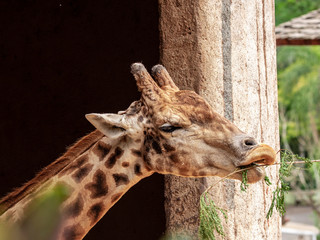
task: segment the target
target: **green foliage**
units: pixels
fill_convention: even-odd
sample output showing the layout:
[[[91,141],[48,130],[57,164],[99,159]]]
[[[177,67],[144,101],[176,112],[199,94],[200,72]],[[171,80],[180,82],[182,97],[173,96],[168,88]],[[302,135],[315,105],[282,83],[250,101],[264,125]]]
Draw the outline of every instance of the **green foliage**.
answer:
[[[286,179],[288,177],[292,174],[292,171],[294,167],[294,163],[297,161],[302,161],[305,163],[305,167],[307,168],[311,167],[312,163],[313,162],[309,159],[302,157],[299,156],[287,150],[282,150],[280,153],[280,160],[279,177],[276,188],[273,192],[273,195],[271,204],[267,214],[267,218],[270,218],[272,216],[274,208],[278,211],[281,216],[282,216],[286,213],[285,206],[285,193],[286,193],[290,190],[290,186]]]
[[[0,239],[13,240],[30,240],[28,239],[36,240],[51,239],[54,234],[54,232],[59,224],[60,216],[59,212],[59,208],[63,201],[69,196],[69,192],[67,188],[63,185],[56,185],[53,189],[46,192],[39,197],[33,200],[30,205],[26,209],[24,218],[14,224],[10,223],[2,222],[0,224]]]
[[[200,218],[199,235],[199,239],[208,240],[214,240],[215,238],[215,232],[222,236],[226,236],[225,235],[219,214],[219,213],[223,215],[226,221],[227,221],[227,215],[225,210],[216,206],[213,200],[211,199],[207,196],[208,192],[206,192],[200,196]]]
[[[279,93],[280,123],[281,133],[281,142],[283,147],[297,153],[302,156],[306,156],[311,159],[316,159],[320,157],[320,145],[319,141],[320,121],[320,74],[319,70],[320,54],[320,46],[315,46],[311,47],[282,47],[278,48],[278,58],[277,63],[278,71]]]
[[[208,192],[209,188],[200,196],[200,218],[199,235],[199,239],[208,240],[215,240],[215,232],[222,236],[226,236],[223,230],[222,222],[220,218],[219,213],[223,215],[227,222],[227,215],[225,210],[221,208],[217,207],[213,200],[208,197]],[[242,181],[240,187],[241,191],[246,191],[249,186],[247,176],[248,168],[244,168],[242,169],[237,169],[232,173],[228,175],[228,176],[233,174],[237,172],[242,172]],[[271,181],[266,177],[269,182]]]
[[[268,176],[266,175],[264,179],[264,180],[267,185],[268,186],[272,185],[272,184]]]
[[[242,181],[240,187],[241,191],[246,191],[249,186],[248,183],[247,175],[248,169],[247,169],[243,171],[242,172]]]
[[[275,0],[275,7],[276,25],[278,25],[281,23],[291,20],[291,19],[307,13],[313,10],[320,8],[320,0]]]
[[[281,144],[282,148],[289,149],[298,154],[313,159],[320,159],[320,69],[319,65],[320,61],[320,46],[284,46],[277,48],[277,62],[279,89],[280,128]],[[290,186],[293,190],[306,191],[305,194],[295,196],[293,191],[292,195],[313,208],[318,219],[320,219],[320,194],[318,194],[320,187],[320,164],[317,162],[310,167],[305,169],[297,169],[293,171],[291,176],[285,178],[284,182]],[[276,24],[284,22],[313,10],[320,8],[320,0],[302,0],[298,1],[292,0],[276,0]],[[273,203],[273,207],[277,204],[276,199],[278,199],[279,206],[281,206],[281,192],[278,188],[279,191],[274,193]]]
[[[320,129],[320,74],[319,70],[320,56],[320,46],[284,46],[277,48],[277,62],[279,89],[280,129],[281,127],[281,143],[283,148],[292,150],[302,156],[307,156],[308,158],[315,159],[320,157],[319,133]],[[320,7],[320,0],[305,0],[301,1],[289,0],[276,0],[276,20],[283,22],[307,12]]]
[[[278,179],[276,190],[274,190],[271,205],[269,209],[267,214],[267,218],[268,218],[272,217],[274,206],[276,209],[280,214],[280,215],[284,215],[286,211],[285,212],[284,197],[286,192],[290,189],[289,184],[285,181],[285,177],[286,177],[290,176],[293,165],[293,163],[294,159],[292,154],[287,151],[282,151],[281,154],[280,162],[279,175],[279,181]]]
[[[286,211],[285,208],[285,195],[290,189],[290,185],[285,179],[290,176],[295,168],[294,164],[297,163],[301,164],[301,162],[304,163],[304,168],[310,168],[314,164],[311,160],[307,158],[301,157],[287,150],[280,150],[280,159],[279,178],[276,184],[276,189],[273,191],[271,204],[266,217],[267,219],[271,217],[275,208],[279,213],[280,215],[284,215]],[[199,239],[211,240],[215,240],[215,232],[222,236],[226,236],[223,230],[222,222],[219,215],[223,215],[227,221],[226,210],[217,207],[213,200],[208,197],[208,190],[213,186],[211,186],[201,195],[200,200],[200,216]],[[248,181],[247,177],[248,167],[247,168],[239,169],[235,170],[232,174],[241,171],[242,173],[242,181],[240,187],[241,191],[246,191],[248,187]],[[265,183],[269,186],[272,184],[268,176],[264,176]],[[258,166],[252,166],[249,168],[259,167]]]
[[[286,46],[277,49],[278,58],[277,61],[278,72],[279,94],[280,126],[281,146],[309,159],[320,159],[320,91],[320,46],[306,47],[308,46],[298,47]],[[293,171],[291,176],[285,177],[283,183],[289,185],[292,190],[300,190],[317,193],[320,189],[320,163],[315,163],[310,167],[306,166],[306,169],[302,169]],[[314,210],[317,211],[317,216],[320,217],[320,198],[315,194],[303,194],[303,196],[293,195],[305,204],[311,205]],[[282,204],[281,199],[283,191],[278,189],[273,198],[273,207],[278,204],[279,209]]]

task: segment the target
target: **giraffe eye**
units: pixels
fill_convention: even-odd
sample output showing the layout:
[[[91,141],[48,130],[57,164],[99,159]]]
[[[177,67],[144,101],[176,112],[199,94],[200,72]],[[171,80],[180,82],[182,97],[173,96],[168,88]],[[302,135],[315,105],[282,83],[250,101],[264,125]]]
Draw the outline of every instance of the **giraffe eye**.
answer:
[[[171,133],[175,131],[176,130],[181,129],[181,127],[173,126],[169,124],[165,124],[160,127],[159,128],[160,130],[167,133]]]

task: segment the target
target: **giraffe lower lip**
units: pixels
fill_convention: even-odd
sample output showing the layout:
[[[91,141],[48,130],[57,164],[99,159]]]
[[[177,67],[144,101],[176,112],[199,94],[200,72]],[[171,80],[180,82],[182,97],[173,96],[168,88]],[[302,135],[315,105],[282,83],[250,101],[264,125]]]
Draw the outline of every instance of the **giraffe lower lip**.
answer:
[[[247,171],[247,175],[248,183],[251,183],[249,184],[255,183],[263,179],[265,175],[265,167],[262,166],[258,164],[252,163],[251,164],[239,167],[242,169],[246,169]],[[240,180],[241,180],[243,176],[242,177],[242,172],[240,172]]]

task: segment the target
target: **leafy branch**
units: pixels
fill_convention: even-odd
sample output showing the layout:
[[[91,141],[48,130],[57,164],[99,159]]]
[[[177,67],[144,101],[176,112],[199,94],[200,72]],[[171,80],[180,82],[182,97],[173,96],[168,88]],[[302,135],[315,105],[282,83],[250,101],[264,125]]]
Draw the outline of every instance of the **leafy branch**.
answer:
[[[305,158],[299,156],[294,154],[287,150],[279,150],[278,153],[280,152],[280,162],[275,163],[271,165],[265,165],[253,164],[247,167],[237,168],[232,172],[226,176],[222,178],[213,185],[209,186],[200,197],[200,215],[199,238],[202,239],[206,239],[215,240],[215,232],[222,236],[226,236],[223,230],[222,222],[219,216],[219,211],[223,216],[227,222],[227,211],[221,208],[217,207],[213,200],[208,197],[208,192],[217,184],[227,178],[237,173],[242,172],[242,181],[240,187],[241,191],[246,191],[249,185],[248,184],[247,174],[248,170],[258,167],[266,167],[280,165],[279,172],[279,178],[276,183],[276,189],[273,191],[271,204],[266,217],[268,219],[272,216],[274,208],[278,211],[280,215],[284,215],[285,211],[285,207],[284,203],[285,193],[287,193],[290,188],[289,184],[285,180],[285,178],[291,175],[291,172],[294,167],[294,164],[305,164],[305,168],[309,168],[313,162],[320,162],[320,160],[312,160]],[[265,183],[269,186],[272,184],[268,176],[265,176]]]
[[[284,201],[285,199],[285,193],[287,193],[290,189],[289,183],[285,182],[285,178],[290,176],[291,174],[292,169],[294,168],[294,164],[305,164],[305,167],[308,168],[311,166],[312,162],[318,162],[319,160],[312,160],[298,156],[298,155],[293,154],[287,150],[280,150],[280,163],[276,163],[276,164],[280,164],[279,173],[279,179],[278,179],[276,184],[276,188],[273,192],[273,195],[270,208],[269,209],[266,217],[268,219],[272,216],[274,207],[278,211],[281,216],[282,216],[286,213]]]
[[[200,239],[210,239],[214,240],[215,238],[214,232],[218,232],[217,233],[222,236],[225,236],[221,222],[221,220],[218,213],[222,213],[226,221],[227,221],[227,217],[226,210],[225,210],[221,208],[217,207],[213,200],[208,197],[206,192],[205,194],[201,195],[200,200],[200,218],[199,235]]]

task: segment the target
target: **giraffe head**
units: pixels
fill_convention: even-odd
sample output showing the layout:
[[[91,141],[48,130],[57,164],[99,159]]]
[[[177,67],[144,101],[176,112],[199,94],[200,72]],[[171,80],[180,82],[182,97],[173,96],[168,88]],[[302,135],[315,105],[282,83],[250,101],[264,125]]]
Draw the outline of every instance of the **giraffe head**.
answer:
[[[249,136],[240,130],[231,122],[214,111],[210,105],[200,96],[193,91],[179,90],[163,66],[157,65],[152,68],[153,79],[141,63],[136,63],[131,66],[131,71],[136,79],[138,88],[142,92],[141,100],[132,103],[127,110],[116,114],[86,114],[87,119],[99,130],[109,138],[118,139],[124,139],[128,142],[140,143],[138,151],[143,159],[145,166],[151,171],[161,173],[189,177],[219,176],[225,177],[237,168],[257,164],[269,165],[275,162],[275,152],[270,146],[263,144],[258,144],[255,139]],[[263,166],[248,170],[248,182],[253,183],[262,179],[265,175]],[[241,172],[229,176],[229,178],[242,180]]]

